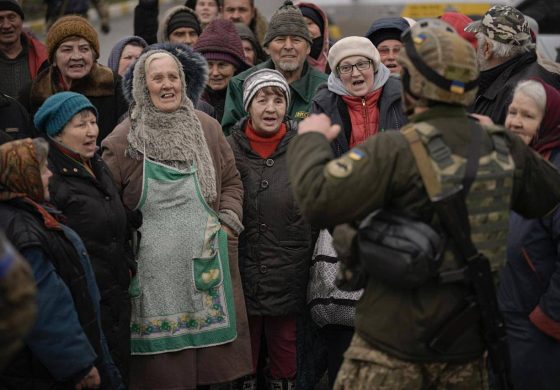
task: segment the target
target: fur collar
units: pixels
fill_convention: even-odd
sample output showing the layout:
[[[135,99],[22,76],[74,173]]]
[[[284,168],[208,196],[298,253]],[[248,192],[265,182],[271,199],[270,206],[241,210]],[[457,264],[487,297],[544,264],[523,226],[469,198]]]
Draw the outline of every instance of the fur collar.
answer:
[[[89,74],[82,78],[73,82],[70,91],[77,92],[82,94],[87,97],[94,97],[111,96],[115,94],[115,78],[111,69],[98,63],[94,63]],[[41,104],[49,97],[54,94],[63,90],[59,82],[60,74],[57,68],[53,64],[39,74],[33,83],[31,91],[31,99],[36,103]]]

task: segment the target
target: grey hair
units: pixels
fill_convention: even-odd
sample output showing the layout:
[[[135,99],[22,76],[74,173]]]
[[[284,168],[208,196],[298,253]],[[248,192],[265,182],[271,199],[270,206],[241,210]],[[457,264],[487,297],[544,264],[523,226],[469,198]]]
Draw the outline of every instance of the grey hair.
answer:
[[[521,93],[527,97],[534,101],[538,108],[544,113],[546,106],[546,92],[544,86],[539,82],[535,80],[525,80],[518,83],[514,90],[514,94]]]
[[[486,42],[490,43],[492,55],[505,61],[514,57],[531,51],[535,49],[535,44],[529,41],[523,45],[520,46],[507,44],[495,41],[479,31],[476,35],[478,47],[483,47]]]

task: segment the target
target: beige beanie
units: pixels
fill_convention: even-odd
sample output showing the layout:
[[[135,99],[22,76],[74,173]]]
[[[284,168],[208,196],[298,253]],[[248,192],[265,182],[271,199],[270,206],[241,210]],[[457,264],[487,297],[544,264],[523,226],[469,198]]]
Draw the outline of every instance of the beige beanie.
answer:
[[[377,70],[380,63],[380,56],[378,51],[373,44],[368,38],[356,36],[350,36],[337,41],[330,49],[328,55],[328,62],[331,70],[336,72],[336,68],[343,59],[352,56],[363,56],[372,60],[374,64],[374,69]]]

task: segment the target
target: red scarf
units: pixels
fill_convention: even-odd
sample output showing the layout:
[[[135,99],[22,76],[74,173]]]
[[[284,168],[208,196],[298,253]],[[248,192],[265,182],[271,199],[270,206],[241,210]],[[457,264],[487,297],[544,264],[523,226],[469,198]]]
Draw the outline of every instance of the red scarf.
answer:
[[[369,137],[377,134],[379,123],[379,111],[378,102],[382,91],[382,87],[376,90],[363,97],[349,96],[342,96],[343,101],[346,103],[349,112],[352,129],[349,144],[350,148],[365,141]]]
[[[287,131],[285,123],[282,123],[279,129],[276,133],[269,137],[264,137],[255,133],[251,120],[249,119],[246,124],[245,129],[245,133],[250,143],[251,149],[255,152],[262,158],[267,158],[272,155],[277,148],[279,144],[286,134]]]
[[[530,146],[545,158],[548,159],[553,149],[560,147],[560,92],[539,78],[532,78],[532,79],[541,83],[545,89],[546,97],[546,102],[545,113],[536,135],[531,142]]]

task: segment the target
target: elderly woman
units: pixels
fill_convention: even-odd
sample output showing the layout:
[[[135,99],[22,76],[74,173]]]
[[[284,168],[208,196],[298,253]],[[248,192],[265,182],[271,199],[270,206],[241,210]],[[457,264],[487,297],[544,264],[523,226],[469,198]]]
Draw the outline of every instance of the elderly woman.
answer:
[[[0,383],[7,388],[27,389],[38,388],[99,388],[117,389],[122,386],[121,378],[112,361],[102,332],[99,313],[100,297],[85,247],[78,235],[58,220],[59,212],[44,205],[49,199],[48,183],[52,174],[47,166],[48,145],[43,139],[26,139],[3,144],[0,149],[0,229],[31,265],[37,285],[37,320],[25,339],[25,347],[15,355],[0,375]]]
[[[108,59],[108,67],[116,74],[122,77],[128,69],[139,57],[145,47],[149,45],[147,43],[143,38],[136,36],[130,36],[122,39],[116,43],[112,50]]]
[[[209,78],[202,99],[214,107],[216,118],[220,122],[223,115],[228,84],[230,79],[235,75],[249,68],[251,66],[246,62],[241,41],[233,23],[228,20],[219,19],[211,22],[203,32],[195,45],[193,46],[194,50],[200,52],[208,62],[209,72]]]
[[[143,226],[139,229],[141,236],[137,257],[138,271],[131,285],[132,304],[131,341],[131,389],[194,389],[198,386],[230,381],[251,372],[251,355],[247,321],[237,260],[237,236],[242,229],[242,186],[232,153],[218,122],[194,108],[187,96],[187,85],[181,64],[177,58],[165,50],[149,50],[141,56],[127,76],[133,102],[128,116],[102,144],[103,156],[114,176],[125,206],[143,212]],[[189,79],[189,88],[203,88],[195,84],[198,79]],[[184,55],[201,56],[189,50]]]
[[[512,379],[515,387],[521,389],[541,389],[556,388],[560,382],[560,371],[557,366],[560,359],[560,266],[560,250],[557,239],[560,235],[560,210],[542,219],[526,219],[513,212],[510,216],[506,266],[502,272],[498,296],[500,307],[505,316],[512,364]],[[513,99],[508,109],[505,124],[507,128],[521,137],[523,141],[543,157],[560,169],[560,93],[554,88],[540,80],[521,81],[515,89]]]
[[[328,61],[332,72],[329,76],[328,83],[317,91],[312,102],[312,113],[325,113],[330,117],[333,123],[341,126],[341,130],[338,136],[332,143],[336,156],[340,156],[356,145],[361,143],[371,136],[389,129],[400,129],[407,121],[401,105],[401,86],[400,81],[389,77],[390,73],[387,67],[381,63],[379,53],[369,39],[355,36],[342,39],[333,45],[329,52]]]
[[[296,374],[296,317],[306,309],[306,293],[311,253],[311,230],[309,224],[305,222],[296,204],[289,184],[287,168],[287,149],[290,141],[297,133],[297,122],[285,118],[290,96],[289,84],[277,70],[263,69],[251,74],[245,81],[243,87],[243,108],[250,114],[235,125],[228,140],[232,146],[245,191],[243,211],[245,229],[240,238],[240,264],[250,327],[253,355],[254,374],[256,374],[262,335],[266,340],[270,366],[271,388],[294,388]],[[254,383],[254,387],[243,387],[256,389],[256,380],[254,376],[245,381]]]
[[[268,56],[265,52],[261,46],[252,30],[248,26],[241,22],[234,23],[237,32],[241,39],[242,44],[246,62],[252,66],[259,64],[267,60]]]
[[[114,361],[126,380],[128,376],[128,367],[130,344],[130,299],[128,295],[129,279],[129,257],[125,250],[127,238],[127,223],[125,210],[116,187],[107,167],[96,151],[96,143],[99,132],[97,122],[98,114],[96,109],[85,96],[72,92],[60,92],[48,98],[35,115],[35,126],[47,135],[50,143],[49,166],[53,174],[50,183],[50,201],[66,216],[66,224],[80,235],[89,254],[101,296],[101,318],[104,332]]]
[[[98,143],[110,133],[117,124],[121,116],[127,111],[128,107],[122,95],[120,77],[109,68],[97,63],[99,56],[99,42],[97,33],[93,26],[85,19],[79,16],[73,15],[59,18],[48,31],[46,40],[50,66],[40,72],[30,85],[22,90],[20,97],[22,103],[32,116],[48,97],[60,91],[71,91],[81,93],[89,99],[99,112],[99,124],[100,134],[98,138]]]

